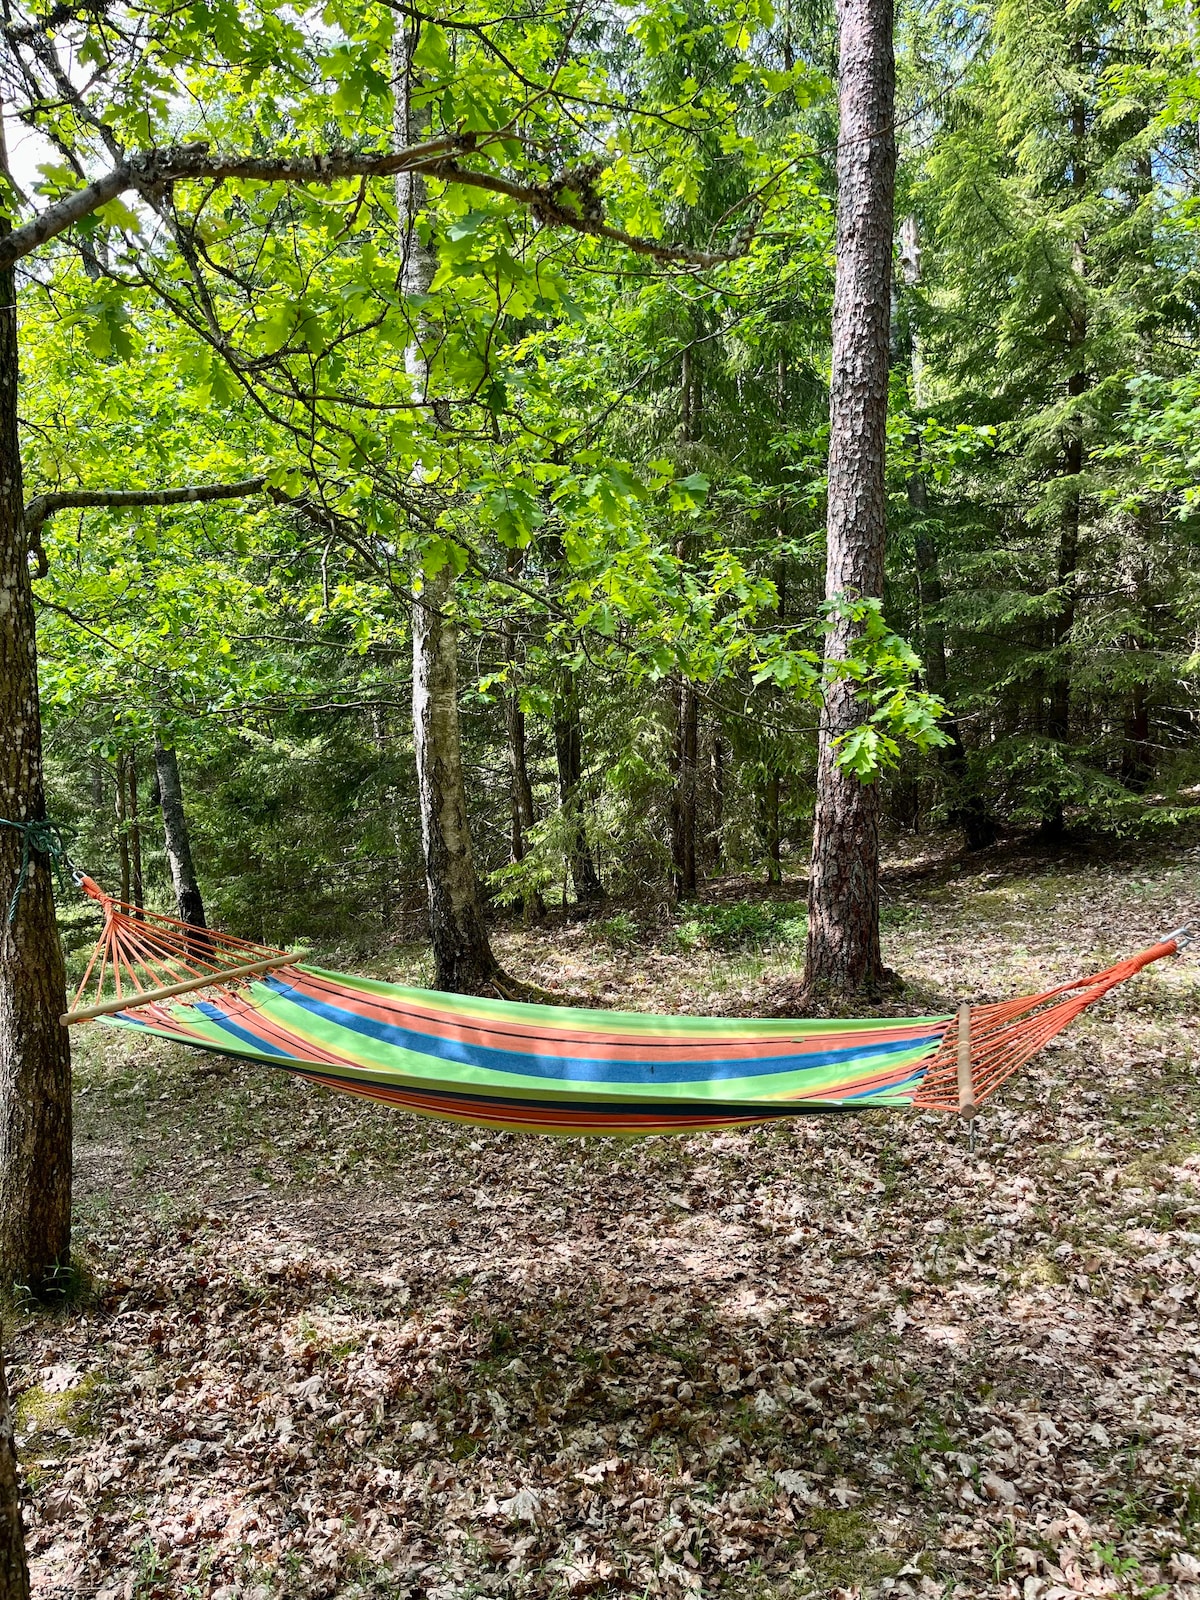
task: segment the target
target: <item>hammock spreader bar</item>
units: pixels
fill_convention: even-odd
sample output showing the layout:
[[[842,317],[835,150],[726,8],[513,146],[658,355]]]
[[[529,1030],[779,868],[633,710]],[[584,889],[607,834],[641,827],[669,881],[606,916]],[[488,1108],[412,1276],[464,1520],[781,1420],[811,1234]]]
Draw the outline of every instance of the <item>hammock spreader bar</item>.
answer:
[[[1111,989],[1188,942],[1186,928],[1096,975],[1032,996],[927,1017],[793,1021],[670,1017],[521,1004],[415,989],[323,971],[289,954],[118,902],[84,877],[80,887],[101,905],[105,925],[65,1023],[101,1016],[116,1026],[140,1029],[197,1048],[280,1068],[328,1087],[435,1117],[502,1129],[560,1134],[678,1132],[745,1125],[784,1116],[904,1107],[973,1114],[1005,1080],[1073,1019]]]

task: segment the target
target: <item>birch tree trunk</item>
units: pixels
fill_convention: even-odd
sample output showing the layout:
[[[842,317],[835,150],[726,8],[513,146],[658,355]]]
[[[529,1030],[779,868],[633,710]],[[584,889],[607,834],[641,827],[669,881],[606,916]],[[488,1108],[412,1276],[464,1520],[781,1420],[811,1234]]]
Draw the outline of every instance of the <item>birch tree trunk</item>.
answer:
[[[434,577],[421,580],[412,613],[414,750],[435,970],[435,988],[469,993],[495,990],[502,975],[488,940],[473,859],[462,760],[458,705],[457,635],[453,614],[454,572],[446,565]],[[403,251],[402,288],[408,298],[427,294],[436,266],[435,254],[419,237],[416,222],[425,201],[425,183],[417,173],[403,172],[396,179],[397,208]],[[413,58],[419,38],[419,21],[398,27],[393,54],[396,140],[401,147],[421,137],[422,117],[413,104],[416,75]],[[406,368],[416,398],[429,397],[430,373],[419,319],[416,334],[406,353]]]
[[[826,584],[826,596],[882,596],[886,531],[885,455],[895,166],[893,17],[891,0],[838,0],[839,106],[837,253],[833,318]],[[863,713],[850,681],[834,679],[827,689],[820,730],[805,980],[808,991],[847,994],[877,985],[884,977],[879,934],[879,785],[863,783],[837,765],[837,740],[860,722]],[[835,669],[852,648],[855,624],[841,620],[830,634],[826,649],[827,666]]]
[[[21,1515],[13,1423],[2,1349],[0,1349],[0,1600],[28,1600],[30,1588]]]
[[[180,920],[202,928],[206,927],[205,908],[194,865],[176,750],[165,744],[156,732],[154,742],[154,758],[164,830],[164,843]]]
[[[31,852],[29,873],[10,925],[5,911],[18,883],[23,836],[12,827],[0,827],[0,1289],[19,1281],[36,1291],[69,1259],[71,1196],[71,1077],[68,1032],[58,1021],[65,1002],[65,974],[54,910],[50,869],[40,852]],[[45,816],[34,614],[23,514],[23,493],[17,422],[18,359],[14,272],[0,269],[0,817],[19,825]]]
[[[491,949],[483,919],[469,829],[461,757],[458,711],[457,634],[450,609],[454,575],[447,566],[427,584],[413,609],[413,716],[419,805],[426,870],[436,989],[475,994],[496,989],[501,970]]]

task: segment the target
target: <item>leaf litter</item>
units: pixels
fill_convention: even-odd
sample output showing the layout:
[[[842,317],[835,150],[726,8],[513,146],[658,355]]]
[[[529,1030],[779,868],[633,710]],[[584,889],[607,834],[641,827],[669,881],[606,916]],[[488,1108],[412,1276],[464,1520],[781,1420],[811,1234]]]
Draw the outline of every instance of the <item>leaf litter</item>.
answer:
[[[91,1031],[78,1053],[79,1252],[86,1288],[55,1312],[24,1309],[9,1337],[35,1594],[117,1600],[351,1597],[794,1596],[953,1595],[1055,1600],[1076,1596],[1200,1596],[1200,1081],[1196,1073],[1197,964],[1186,956],[1152,969],[1062,1036],[984,1111],[973,1147],[955,1120],[903,1114],[811,1119],[692,1139],[543,1141],[413,1120],[240,1065],[202,1075],[177,1047]],[[1101,965],[1185,919],[1196,856],[1161,854],[1130,862],[1007,860],[894,875],[888,959],[911,980],[909,1003],[1014,993]],[[717,952],[680,961],[570,925],[501,940],[513,969],[639,1009],[755,1010],[774,981]]]

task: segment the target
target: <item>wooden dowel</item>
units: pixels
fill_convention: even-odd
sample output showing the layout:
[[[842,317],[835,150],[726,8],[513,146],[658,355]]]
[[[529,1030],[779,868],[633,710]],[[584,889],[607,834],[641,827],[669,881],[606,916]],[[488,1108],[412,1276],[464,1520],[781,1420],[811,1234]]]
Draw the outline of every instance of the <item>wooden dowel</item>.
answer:
[[[970,1006],[965,1004],[960,1006],[958,1013],[957,1052],[957,1076],[960,1116],[966,1119],[974,1118],[977,1110],[972,1072],[970,1026]]]
[[[62,1024],[67,1025],[122,1011],[134,1010],[161,1000],[206,987],[218,987],[231,980],[263,973],[271,969],[291,965],[302,958],[302,954],[281,954],[219,972],[200,976],[149,991],[136,991],[125,996],[65,1013],[59,1018]]]

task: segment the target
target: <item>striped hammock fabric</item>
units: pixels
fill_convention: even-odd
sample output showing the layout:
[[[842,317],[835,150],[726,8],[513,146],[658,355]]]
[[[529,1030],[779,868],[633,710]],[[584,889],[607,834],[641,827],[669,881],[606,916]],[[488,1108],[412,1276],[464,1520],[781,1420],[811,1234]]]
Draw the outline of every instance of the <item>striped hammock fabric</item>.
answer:
[[[117,1022],[210,1050],[289,1069],[328,1087],[365,1095],[419,1113],[516,1130],[556,1133],[654,1133],[723,1127],[797,1113],[910,1105],[952,1019],[944,1017],[899,1021],[743,1022],[627,1014],[503,1002],[417,990],[300,966],[269,975],[239,995],[187,1005],[165,1003],[118,1015]]]
[[[106,925],[67,1023],[101,1015],[112,1024],[288,1071],[322,1085],[430,1116],[507,1130],[557,1134],[652,1134],[732,1127],[785,1116],[911,1107],[970,1112],[1071,1019],[1119,983],[1178,948],[1184,931],[1088,979],[1017,1000],[913,1019],[789,1021],[671,1017],[513,1003],[409,988],[296,963],[296,957],[123,905],[83,880],[103,908]],[[95,1004],[78,1005],[97,969]]]

